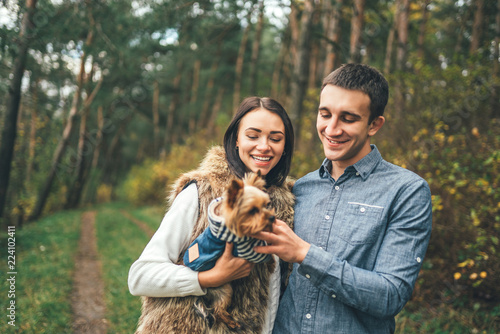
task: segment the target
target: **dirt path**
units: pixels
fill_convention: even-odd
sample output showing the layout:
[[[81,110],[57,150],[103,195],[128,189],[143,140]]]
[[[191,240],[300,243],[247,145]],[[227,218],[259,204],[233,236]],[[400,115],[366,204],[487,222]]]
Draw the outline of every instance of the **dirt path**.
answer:
[[[101,264],[98,258],[95,228],[95,220],[96,212],[92,211],[83,213],[81,219],[81,235],[79,243],[79,249],[76,257],[74,279],[74,284],[72,298],[73,323],[72,327],[75,334],[87,333],[90,334],[104,334],[107,330],[107,320],[105,319],[104,286],[101,276]]]
[[[120,211],[126,218],[130,220],[135,224],[150,238],[152,237],[155,232],[155,231],[150,228],[147,224],[138,219],[134,217],[128,212],[124,210],[120,210]]]

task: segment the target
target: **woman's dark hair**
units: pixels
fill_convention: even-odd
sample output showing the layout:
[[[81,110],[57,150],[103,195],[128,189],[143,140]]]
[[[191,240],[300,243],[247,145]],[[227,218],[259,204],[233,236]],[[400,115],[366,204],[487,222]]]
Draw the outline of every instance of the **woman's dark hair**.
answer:
[[[243,178],[247,170],[245,165],[240,158],[236,147],[236,143],[238,135],[239,126],[242,118],[251,111],[259,109],[264,109],[278,115],[283,122],[285,130],[285,143],[284,152],[279,162],[265,177],[266,181],[268,187],[272,185],[282,185],[289,173],[294,147],[294,135],[292,123],[288,115],[282,105],[273,99],[265,97],[264,98],[256,97],[249,97],[243,100],[227,129],[224,136],[224,148],[226,153],[226,157],[230,170],[239,178]]]

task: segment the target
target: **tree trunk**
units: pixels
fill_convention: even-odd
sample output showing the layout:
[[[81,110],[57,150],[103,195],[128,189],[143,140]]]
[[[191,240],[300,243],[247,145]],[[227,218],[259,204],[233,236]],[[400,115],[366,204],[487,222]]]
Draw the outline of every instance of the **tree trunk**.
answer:
[[[362,35],[364,24],[364,14],[365,0],[354,0],[353,17],[352,15],[351,24],[350,47],[350,62],[357,63],[361,62],[361,52]]]
[[[90,141],[88,141],[87,128],[87,123],[90,110],[90,104],[86,103],[81,113],[79,136],[76,158],[77,158],[76,165],[76,179],[73,183],[67,199],[66,206],[67,209],[76,208],[79,204],[81,196],[84,186],[87,173],[85,167],[87,163],[86,157],[91,153],[91,148]],[[88,82],[92,81],[93,73],[93,66],[91,71],[87,76],[86,80],[87,92],[87,96],[91,96],[91,92],[89,89]]]
[[[156,157],[159,153],[160,132],[159,117],[159,94],[160,96],[159,84],[157,80],[155,80],[153,86],[153,97],[152,106],[153,120],[154,142],[153,146],[155,155]]]
[[[320,51],[320,43],[310,43],[310,52],[309,63],[310,61],[309,68],[309,72],[308,83],[307,88],[316,88],[318,85],[317,80],[318,82],[318,69],[320,65],[321,60],[319,59]],[[318,11],[314,11],[312,18],[312,27],[318,26],[319,21],[319,15]]]
[[[257,90],[258,72],[259,68],[258,64],[259,60],[260,48],[262,32],[264,17],[264,1],[262,0],[259,3],[259,14],[258,21],[256,27],[255,35],[254,40],[252,46],[252,51],[250,69],[250,94],[257,95]]]
[[[462,46],[465,33],[465,32],[468,28],[468,23],[471,18],[472,15],[473,17],[473,11],[471,7],[472,6],[462,6],[466,9],[464,9],[465,13],[463,15],[459,15],[460,25],[459,31],[457,35],[456,41],[454,49],[455,53],[455,55],[460,56],[465,54],[466,53]]]
[[[213,137],[216,133],[216,122],[217,116],[222,106],[222,102],[224,94],[225,89],[223,86],[219,88],[212,110],[212,111],[207,123],[207,134],[209,137]]]
[[[102,146],[103,132],[104,124],[103,109],[102,105],[97,108],[97,123],[98,127],[95,142],[95,148],[93,154],[92,164],[91,165],[93,170],[97,167],[101,148]]]
[[[399,8],[398,13],[399,17],[397,21],[398,22],[397,27],[398,36],[396,65],[396,69],[399,71],[403,70],[405,66],[407,54],[408,42],[409,16],[410,0],[401,0],[400,4],[401,8]]]
[[[494,83],[492,88],[491,103],[491,110],[492,118],[500,118],[500,87],[499,83],[500,79],[500,66],[499,61],[500,53],[499,55],[500,41],[500,0],[497,0],[497,10],[496,19],[495,36],[493,58],[493,79]]]
[[[244,29],[238,53],[235,69],[235,81],[233,97],[233,114],[236,113],[238,107],[240,103],[241,95],[242,78],[244,59],[248,38],[249,33],[251,26],[251,12],[250,10],[247,20],[247,27]]]
[[[417,55],[419,59],[424,59],[425,53],[425,46],[424,48],[425,42],[426,28],[429,12],[428,8],[431,1],[432,0],[423,0],[422,7],[422,19],[420,23],[419,30],[417,45],[418,46]]]
[[[343,0],[336,0],[336,4],[332,8],[331,4],[331,0],[327,1],[329,10],[331,10],[331,18],[329,17],[327,24],[326,33],[328,41],[326,45],[326,53],[325,64],[323,73],[323,77],[325,77],[331,73],[339,64],[339,59],[338,55],[341,35],[341,18],[342,12]]]
[[[33,105],[31,109],[30,133],[29,142],[29,148],[27,169],[26,176],[26,184],[29,186],[31,183],[31,175],[33,172],[35,156],[36,142],[37,125],[38,113],[38,90],[39,80],[35,80],[32,87],[33,91]]]
[[[11,168],[11,164],[13,159],[16,136],[18,115],[21,96],[21,84],[24,73],[29,43],[31,38],[30,33],[32,26],[32,21],[36,8],[37,0],[26,0],[26,11],[23,16],[19,37],[18,53],[13,62],[12,79],[9,86],[6,107],[6,112],[4,120],[0,148],[0,217],[2,217],[6,201],[7,192]]]
[[[304,7],[301,19],[300,33],[298,42],[297,55],[293,72],[291,95],[292,95],[291,116],[292,121],[294,124],[296,143],[299,143],[301,132],[301,120],[303,108],[303,103],[307,90],[309,67],[310,46],[312,22],[315,4],[313,0],[305,0]]]
[[[297,6],[293,0],[290,5],[291,7],[291,11],[289,15],[289,24],[291,36],[290,53],[292,61],[292,68],[295,68],[297,66],[297,62],[298,56],[297,57],[298,50],[300,30],[298,16],[298,10]]]
[[[81,62],[80,71],[77,80],[77,88],[74,95],[71,108],[68,117],[62,136],[55,151],[52,162],[51,168],[47,177],[44,185],[38,197],[32,214],[29,220],[31,221],[36,219],[41,215],[57,172],[61,168],[60,163],[65,152],[72,132],[75,118],[78,113],[80,102],[84,75],[85,71],[84,67],[87,56],[85,50],[81,57]],[[91,96],[88,97],[86,103],[91,103],[100,87],[101,80],[94,90]],[[91,45],[93,38],[93,31],[89,30],[85,44],[87,47]]]
[[[394,41],[395,37],[397,22],[398,17],[398,13],[396,12],[394,16],[394,20],[393,25],[390,30],[388,36],[386,47],[386,53],[384,63],[384,74],[387,75],[391,72],[392,58]]]
[[[162,157],[166,156],[167,149],[169,144],[173,144],[176,140],[176,133],[174,125],[176,121],[176,114],[180,99],[180,93],[179,89],[184,63],[182,58],[179,58],[177,65],[177,74],[174,78],[172,84],[172,98],[168,109],[166,129],[165,134],[163,147],[160,156]]]
[[[115,175],[114,174],[112,168],[110,168],[110,165],[113,165],[114,161],[113,157],[118,149],[121,137],[124,133],[127,125],[135,114],[131,112],[121,121],[119,126],[117,130],[110,143],[106,152],[106,158],[102,168],[102,183],[107,184],[113,184],[115,183],[113,179]]]
[[[205,92],[204,97],[204,101],[201,113],[198,118],[196,128],[198,128],[205,125],[209,118],[210,111],[210,107],[213,101],[213,91],[218,68],[220,60],[219,54],[220,50],[217,53],[217,55],[213,61],[210,74],[210,77],[207,83]]]
[[[285,35],[281,44],[280,49],[274,68],[272,77],[271,96],[272,97],[280,100],[281,95],[288,93],[283,91],[280,86],[280,80],[281,74],[283,70],[286,56],[287,58],[289,48],[290,46],[289,29],[287,29]]]
[[[199,83],[201,64],[201,60],[197,59],[194,64],[193,69],[193,84],[191,92],[191,97],[190,104],[192,109],[193,107],[193,110],[197,110],[195,105],[197,101],[198,92],[199,88]],[[190,134],[194,132],[195,131],[196,123],[196,118],[194,114],[190,113],[191,117],[189,117],[188,133]]]
[[[476,6],[474,14],[474,20],[472,34],[471,38],[470,51],[471,54],[476,52],[479,48],[481,44],[482,33],[484,20],[484,0],[476,0],[475,2]]]

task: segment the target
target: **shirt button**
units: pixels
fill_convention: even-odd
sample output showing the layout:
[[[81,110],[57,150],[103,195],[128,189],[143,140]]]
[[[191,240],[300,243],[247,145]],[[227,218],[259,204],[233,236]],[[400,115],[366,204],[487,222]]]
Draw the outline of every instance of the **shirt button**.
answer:
[[[364,207],[361,207],[360,210],[360,212],[364,213],[366,210]]]
[[[421,262],[421,258],[419,257],[416,258],[416,259],[419,264]]]
[[[335,190],[339,190],[341,188],[339,186],[335,186]]]
[[[307,274],[304,276],[308,279],[310,279],[310,275],[308,274]]]
[[[306,314],[306,318],[309,319],[311,319],[312,315],[311,317],[311,314]]]
[[[329,220],[330,218],[329,214],[328,216],[327,214],[325,217],[326,220]]]
[[[359,172],[356,172],[356,176],[359,176],[360,175]]]
[[[336,298],[336,295],[334,294],[333,293],[331,297],[333,298]]]

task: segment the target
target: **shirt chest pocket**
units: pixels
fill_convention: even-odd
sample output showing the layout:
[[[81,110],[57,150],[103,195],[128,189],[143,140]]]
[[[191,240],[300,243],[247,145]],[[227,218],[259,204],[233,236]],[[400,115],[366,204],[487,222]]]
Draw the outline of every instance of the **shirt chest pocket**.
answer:
[[[384,209],[383,207],[359,203],[349,202],[345,214],[343,215],[343,219],[340,219],[337,231],[338,237],[351,244],[369,244],[375,242],[378,236],[382,233],[383,225],[381,222],[381,217]]]

